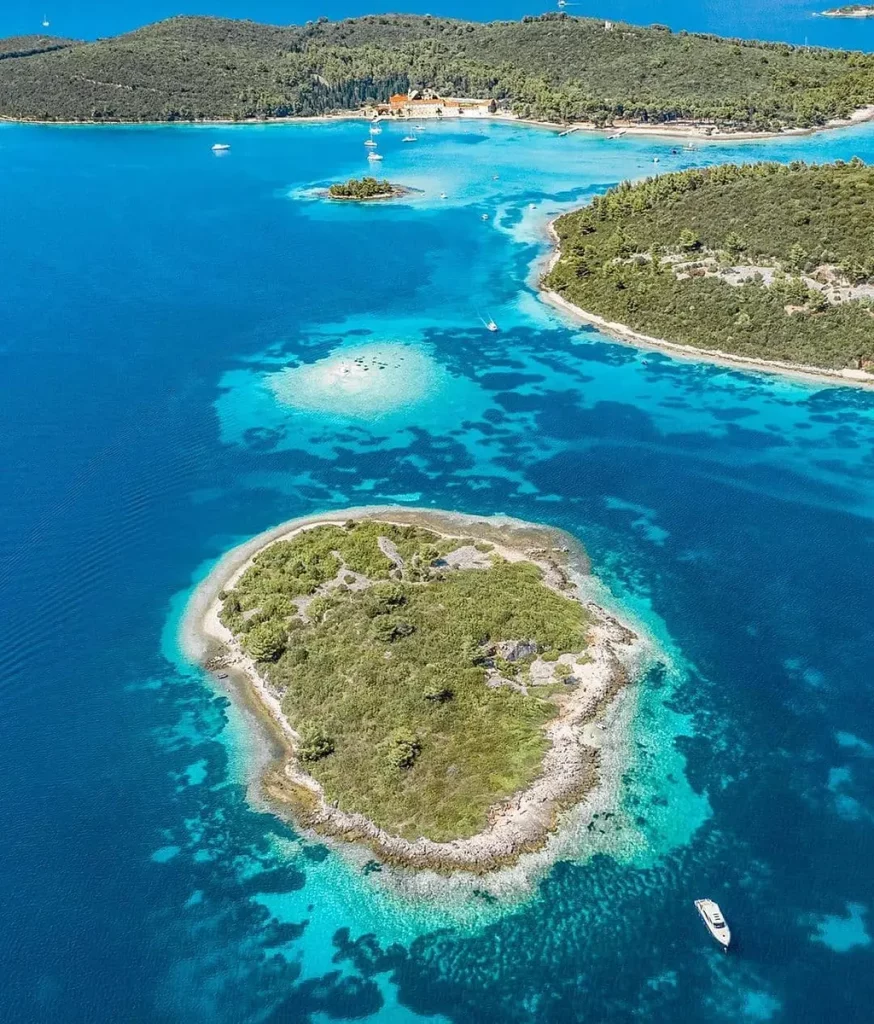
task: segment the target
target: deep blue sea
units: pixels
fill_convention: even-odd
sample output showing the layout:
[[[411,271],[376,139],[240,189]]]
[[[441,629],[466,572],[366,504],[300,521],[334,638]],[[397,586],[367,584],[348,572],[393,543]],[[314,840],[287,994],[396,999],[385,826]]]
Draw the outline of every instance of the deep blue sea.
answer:
[[[390,125],[379,139],[386,175],[423,191],[404,203],[364,208],[318,202],[312,189],[365,168],[360,123],[313,126],[76,128],[0,127],[0,614],[5,636],[0,683],[0,1020],[14,1022],[501,1022],[870,1022],[874,1003],[874,617],[874,393],[747,373],[634,350],[567,322],[539,301],[531,283],[550,217],[629,176],[729,159],[874,159],[874,126],[796,139],[673,152],[671,141],[595,138],[501,125],[432,124],[413,147]],[[660,663],[640,688],[618,824],[607,820],[521,904],[477,896],[457,905],[405,900],[247,800],[247,786],[264,744],[252,716],[183,659],[176,634],[187,595],[228,547],[285,519],[326,509],[386,502],[516,516],[568,529],[587,545],[596,572],[660,649]],[[353,394],[324,386],[321,370],[355,351],[390,367]],[[730,956],[716,950],[691,905],[702,894],[718,898],[736,933]],[[494,316],[501,333],[484,332],[479,316]],[[210,152],[216,140],[233,146],[223,158]]]

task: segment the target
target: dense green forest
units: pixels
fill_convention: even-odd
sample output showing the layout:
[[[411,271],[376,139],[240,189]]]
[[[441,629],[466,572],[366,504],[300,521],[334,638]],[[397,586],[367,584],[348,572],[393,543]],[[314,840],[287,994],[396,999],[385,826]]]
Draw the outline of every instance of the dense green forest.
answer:
[[[451,569],[442,557],[475,541],[445,538],[420,527],[351,520],[345,525],[321,525],[263,549],[230,592],[222,594],[221,621],[235,633],[281,698],[283,710],[298,733],[297,756],[324,788],[327,800],[348,811],[359,811],[392,834],[446,840],[471,835],[486,827],[489,807],[530,784],[539,772],[548,741],[543,728],[559,711],[553,695],[574,685],[568,654],[585,659],[590,619],[582,603],[545,587],[541,568],[529,561],[509,562],[491,554],[492,544],[476,544],[483,561],[480,568]],[[529,686],[487,685],[487,663],[521,683],[538,653],[555,667],[552,682]],[[496,655],[495,646],[503,641],[524,641],[526,652],[509,663]],[[398,566],[383,551],[389,542]]]
[[[522,115],[553,119],[584,119],[606,124],[617,118],[654,122],[691,118],[737,127],[813,126],[874,101],[874,55],[675,32],[663,26],[640,27],[558,14],[485,24],[427,17],[388,15],[284,27],[202,17],[174,18],[116,38],[74,45],[58,40],[58,49],[0,60],[0,116],[19,118],[67,120],[128,120],[287,117],[354,109],[411,87],[430,86],[446,94],[497,99]]]
[[[729,165],[673,173],[614,188],[582,209],[559,218],[555,224],[562,256],[543,283],[584,310],[669,341],[741,355],[791,361],[826,368],[868,368],[874,357],[874,208],[874,170],[855,158],[852,162],[808,167],[805,163]]]
[[[364,199],[381,198],[397,194],[400,190],[386,179],[379,180],[371,176],[366,176],[359,179],[352,178],[345,182],[331,184],[328,189],[328,195],[332,198],[366,200]]]

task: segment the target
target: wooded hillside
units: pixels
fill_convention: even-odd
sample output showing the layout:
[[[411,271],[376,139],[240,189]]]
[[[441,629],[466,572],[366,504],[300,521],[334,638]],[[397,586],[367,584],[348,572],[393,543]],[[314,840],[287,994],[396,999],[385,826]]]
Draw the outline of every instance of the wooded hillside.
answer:
[[[0,115],[13,118],[61,120],[154,120],[301,116],[351,109],[415,86],[431,86],[446,94],[504,99],[521,115],[552,119],[592,119],[603,124],[616,117],[658,122],[690,117],[740,127],[809,126],[849,114],[854,108],[874,102],[874,55],[737,40],[617,23],[607,30],[602,20],[569,17],[563,13],[489,25],[426,17],[389,15],[285,27],[202,17],[174,18],[116,38],[78,44],[35,36],[26,47],[11,39],[0,44]]]
[[[857,160],[829,165],[780,164],[726,165],[667,174],[634,184],[625,183],[594,199],[590,206],[559,218],[555,225],[561,244],[561,258],[543,283],[584,310],[659,339],[746,356],[795,362],[826,368],[872,368],[874,356],[874,169]]]

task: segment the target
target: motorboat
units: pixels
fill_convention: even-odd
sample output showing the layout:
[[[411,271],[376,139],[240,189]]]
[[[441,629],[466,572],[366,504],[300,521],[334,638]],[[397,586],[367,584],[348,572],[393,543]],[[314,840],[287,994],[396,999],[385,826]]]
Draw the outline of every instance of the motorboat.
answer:
[[[377,146],[377,142],[371,139],[369,139],[364,142],[365,147],[374,148]]]
[[[485,213],[481,215],[481,220],[486,223],[489,219],[489,214]]]
[[[440,193],[440,197],[443,201],[444,200],[448,198],[447,193],[443,192]]]
[[[416,142],[418,138],[414,135],[406,135],[402,140],[402,142],[407,143]]]
[[[372,151],[372,152],[368,153],[368,160],[373,161],[379,161],[383,160],[383,156],[378,153]]]
[[[491,332],[496,332],[500,329],[494,319],[490,317],[487,321],[485,318],[480,317],[484,326]]]
[[[215,143],[217,144],[213,144],[211,148],[213,152],[226,152],[232,147],[228,144]]]
[[[718,904],[710,899],[701,899],[693,901],[709,932],[724,949],[728,949],[731,938],[730,930]]]

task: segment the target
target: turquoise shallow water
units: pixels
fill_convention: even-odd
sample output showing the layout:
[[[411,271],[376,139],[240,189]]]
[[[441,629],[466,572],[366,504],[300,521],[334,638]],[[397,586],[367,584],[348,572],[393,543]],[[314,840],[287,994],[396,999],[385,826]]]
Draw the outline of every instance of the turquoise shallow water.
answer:
[[[724,159],[874,159],[873,129],[672,153],[670,141],[595,139],[499,125],[433,125],[413,148],[390,126],[380,138],[386,175],[422,190],[407,203],[362,208],[314,202],[312,189],[365,168],[360,124],[228,128],[0,129],[0,264],[2,613],[9,637],[0,686],[3,929],[0,1016],[8,1020],[302,1021],[484,1021],[869,1020],[872,996],[870,859],[874,850],[874,712],[870,706],[874,396],[680,361],[615,344],[542,306],[530,284],[550,217],[625,177]],[[175,635],[188,593],[225,549],[278,521],[331,508],[386,502],[512,515],[569,529],[587,545],[598,575],[655,641],[662,657],[640,690],[618,816],[601,820],[573,859],[557,865],[526,901],[505,904],[477,894],[455,905],[406,901],[248,802],[245,787],[264,745],[250,717],[183,660]],[[710,945],[690,901],[706,893],[720,900],[735,929],[737,950],[726,958]],[[232,143],[226,158],[211,155],[215,140]],[[502,331],[486,333],[479,317],[494,316]]]

